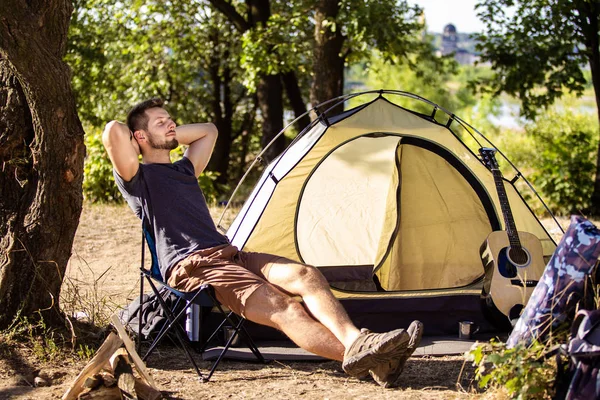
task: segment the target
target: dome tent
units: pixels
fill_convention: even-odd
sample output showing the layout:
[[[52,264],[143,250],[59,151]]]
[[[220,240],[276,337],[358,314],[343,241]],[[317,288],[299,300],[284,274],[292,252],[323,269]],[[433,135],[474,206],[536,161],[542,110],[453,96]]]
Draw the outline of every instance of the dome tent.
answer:
[[[479,251],[481,245],[490,233],[505,228],[493,176],[476,155],[477,147],[494,147],[486,138],[459,118],[423,98],[406,92],[382,90],[342,96],[313,109],[319,116],[296,137],[286,150],[268,165],[242,208],[227,231],[227,236],[240,250],[272,253],[318,267],[331,283],[333,291],[358,325],[378,330],[407,326],[416,317],[425,323],[427,334],[456,334],[458,321],[470,320],[489,330],[493,329],[486,320],[481,305],[481,292],[486,278]],[[515,178],[504,182],[517,230],[534,234],[541,241],[544,256],[550,257],[556,245],[514,185],[520,180],[533,189],[509,161]],[[350,99],[363,98],[375,94],[375,98],[339,114],[331,115],[336,106]],[[422,113],[397,104],[407,99],[418,104],[418,110],[429,107],[430,113]],[[456,134],[453,125],[460,128],[469,143]]]

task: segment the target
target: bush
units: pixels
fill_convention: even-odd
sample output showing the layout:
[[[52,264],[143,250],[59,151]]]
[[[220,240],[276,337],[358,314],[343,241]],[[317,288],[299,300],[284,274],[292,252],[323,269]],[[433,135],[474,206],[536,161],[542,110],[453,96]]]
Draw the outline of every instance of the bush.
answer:
[[[85,199],[93,203],[102,202],[112,202],[119,203],[124,200],[118,189],[114,180],[112,169],[112,165],[103,145],[102,140],[102,131],[97,128],[86,129],[85,143],[87,150],[87,155],[84,164],[84,172],[83,193]],[[216,202],[218,194],[214,184],[217,177],[218,173],[210,171],[206,171],[200,175],[198,180],[207,202],[211,204]],[[179,159],[183,154],[184,150],[181,145],[171,153],[172,159]]]
[[[555,357],[548,356],[553,353],[551,345],[534,342],[528,347],[521,344],[509,349],[503,343],[492,340],[489,344],[480,344],[467,353],[476,366],[476,378],[479,383],[480,388],[489,388],[506,390],[510,398],[523,399],[550,399],[554,397],[556,390],[555,383],[558,365]],[[564,341],[564,333],[561,337]]]
[[[538,117],[536,121],[527,123],[524,131],[506,129],[496,134],[490,135],[490,139],[495,143],[532,183],[552,212],[559,215],[578,214],[589,207],[594,181],[596,154],[598,146],[598,122],[592,114],[576,114],[565,105],[561,110],[553,109],[545,112]],[[544,208],[534,200],[527,189],[521,192],[530,203],[536,213],[543,214]],[[502,159],[498,159],[503,172],[506,166]],[[507,174],[506,178],[511,179],[513,175]],[[517,185],[524,184],[518,179]]]
[[[553,212],[564,215],[572,213],[577,213],[590,207],[596,166],[596,155],[598,147],[598,122],[593,115],[585,114],[575,114],[568,109],[560,112],[553,110],[546,113],[534,123],[526,125],[526,132],[533,138],[534,144],[533,153],[531,158],[534,169],[531,180],[548,201],[550,207]]]

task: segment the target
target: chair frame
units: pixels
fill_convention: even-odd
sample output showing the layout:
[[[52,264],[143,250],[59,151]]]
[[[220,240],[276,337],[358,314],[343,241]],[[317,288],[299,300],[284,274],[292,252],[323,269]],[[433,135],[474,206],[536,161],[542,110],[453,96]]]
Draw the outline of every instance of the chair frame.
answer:
[[[174,332],[178,341],[197,374],[201,382],[208,382],[238,334],[245,344],[259,362],[266,362],[244,325],[246,319],[230,311],[226,312],[215,296],[213,288],[209,284],[204,284],[193,292],[181,292],[171,287],[165,283],[160,272],[152,235],[142,224],[142,242],[140,272],[140,306],[138,312],[139,320],[137,350],[141,355],[142,337],[142,324],[143,306],[142,297],[144,293],[144,280],[148,282],[163,309],[168,320],[162,327],[146,353],[141,357],[144,362],[168,332]],[[218,326],[206,340],[200,342],[199,348],[191,342],[180,324],[182,318],[193,303],[203,307],[216,308],[224,318]],[[201,372],[190,350],[191,347],[199,353],[203,353],[209,344],[217,335],[227,322],[234,330],[207,375]],[[177,296],[177,301],[172,308],[167,305],[159,292],[156,282]],[[145,267],[146,242],[151,255],[152,263],[150,270]],[[182,300],[187,304],[176,314],[174,313]],[[200,311],[199,321],[200,331],[202,328],[202,316]]]

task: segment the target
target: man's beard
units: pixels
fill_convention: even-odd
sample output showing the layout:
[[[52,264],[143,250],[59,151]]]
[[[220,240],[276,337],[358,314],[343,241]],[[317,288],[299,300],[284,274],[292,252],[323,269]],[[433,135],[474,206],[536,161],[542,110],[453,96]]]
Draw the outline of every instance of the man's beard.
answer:
[[[152,148],[156,149],[167,150],[173,150],[179,146],[179,144],[176,138],[174,138],[170,140],[165,141],[165,142],[160,144],[156,143],[153,139],[153,137],[151,134],[147,136],[148,140],[148,142]]]

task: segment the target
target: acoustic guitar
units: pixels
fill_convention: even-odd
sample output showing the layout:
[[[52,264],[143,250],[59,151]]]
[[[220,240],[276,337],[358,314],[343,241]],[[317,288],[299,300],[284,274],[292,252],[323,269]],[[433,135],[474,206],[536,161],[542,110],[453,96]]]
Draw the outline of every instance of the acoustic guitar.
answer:
[[[481,148],[479,152],[484,163],[492,171],[505,223],[505,231],[495,231],[490,234],[480,248],[480,252],[486,276],[483,293],[487,305],[494,308],[511,321],[518,318],[522,309],[527,303],[545,268],[541,243],[539,239],[531,233],[517,231],[510,207],[504,184],[502,175],[495,158],[496,149],[490,148]]]

